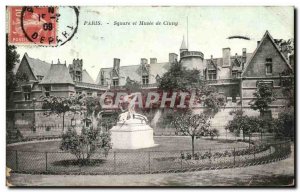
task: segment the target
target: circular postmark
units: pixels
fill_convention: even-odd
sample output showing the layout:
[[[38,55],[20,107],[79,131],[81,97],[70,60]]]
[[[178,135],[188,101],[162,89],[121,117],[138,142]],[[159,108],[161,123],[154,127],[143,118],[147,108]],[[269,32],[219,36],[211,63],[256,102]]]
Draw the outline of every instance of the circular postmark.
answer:
[[[21,17],[21,27],[24,34],[31,44],[34,44],[42,46],[53,46],[55,47],[63,45],[72,39],[77,32],[78,28],[79,18],[79,11],[77,7],[73,6],[67,6],[61,7],[49,6],[45,7],[37,6],[33,6],[29,7],[27,6],[22,8]]]

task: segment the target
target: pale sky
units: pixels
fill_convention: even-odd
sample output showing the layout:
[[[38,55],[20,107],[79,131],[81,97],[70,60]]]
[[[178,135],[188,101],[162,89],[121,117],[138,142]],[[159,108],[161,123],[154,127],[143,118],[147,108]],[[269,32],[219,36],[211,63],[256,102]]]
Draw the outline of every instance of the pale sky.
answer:
[[[69,65],[75,57],[83,60],[83,66],[95,81],[100,69],[106,67],[112,67],[113,63],[113,58],[121,58],[121,66],[128,65],[135,65],[140,63],[140,58],[145,58],[156,57],[160,63],[168,61],[168,54],[174,52],[178,54],[183,36],[187,39],[187,16],[189,20],[188,25],[188,34],[189,50],[194,51],[200,51],[204,53],[204,57],[209,59],[211,54],[215,57],[222,57],[222,48],[226,47],[230,47],[232,56],[236,53],[241,54],[243,48],[247,48],[247,52],[253,52],[257,43],[262,37],[267,29],[274,38],[289,39],[294,37],[294,7],[81,7],[80,10],[78,32],[71,41],[60,47],[20,46],[17,49],[21,56],[26,52],[33,58],[37,58],[51,63],[52,59],[55,64],[59,58],[62,63],[66,60]],[[113,26],[114,21],[122,22],[147,21],[155,22],[160,21],[178,22],[177,26],[156,25],[148,26]],[[226,38],[233,35],[243,35],[252,39],[249,41],[237,39],[231,40]],[[90,26],[84,25],[84,21],[101,21],[103,25]]]

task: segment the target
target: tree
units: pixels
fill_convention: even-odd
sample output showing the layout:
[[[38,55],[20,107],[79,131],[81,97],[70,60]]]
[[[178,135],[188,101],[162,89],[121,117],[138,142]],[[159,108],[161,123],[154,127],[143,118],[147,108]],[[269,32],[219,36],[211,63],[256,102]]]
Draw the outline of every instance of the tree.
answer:
[[[142,87],[141,88],[141,84],[136,81],[128,79],[126,80],[125,89],[131,93],[141,91]]]
[[[20,62],[20,55],[16,52],[17,47],[13,45],[9,45],[8,42],[8,35],[6,35],[6,100],[7,104],[9,103],[9,99],[12,93],[16,88],[18,86],[18,82],[21,81],[28,81],[28,76],[24,73],[21,74],[21,73],[14,74],[14,70],[16,63]]]
[[[220,134],[219,135],[219,130],[215,128],[211,129],[209,129],[207,134],[211,137],[211,140],[215,139],[214,138],[214,137],[218,137]]]
[[[291,39],[286,40],[282,39],[274,39],[274,41],[278,46],[278,47],[281,52],[285,52],[289,54],[293,53],[294,51],[294,40],[293,38]]]
[[[65,121],[64,121],[66,113],[71,111],[71,105],[73,104],[71,99],[67,97],[48,96],[47,97],[43,96],[41,96],[42,102],[43,100],[42,107],[44,109],[50,110],[49,111],[49,113],[47,113],[48,115],[55,114],[62,116],[63,120],[62,124],[63,130],[64,132],[64,127]]]
[[[238,135],[240,134],[240,131],[243,131],[243,139],[245,142],[245,138],[247,134],[249,137],[249,141],[250,143],[251,135],[254,132],[259,132],[260,130],[261,123],[261,119],[257,117],[242,116],[240,112],[226,125],[225,129],[227,129],[231,132],[233,132]]]
[[[76,131],[73,129],[69,128],[67,132],[63,133],[61,142],[60,147],[61,150],[69,152],[74,155],[75,155],[80,164],[82,165],[89,162],[91,157],[96,151],[100,149],[104,150],[104,153],[107,154],[109,150],[112,146],[110,137],[109,132],[102,132],[98,129],[92,128],[93,127],[89,128],[83,128],[80,135],[78,135]]]
[[[286,70],[285,70],[281,73],[280,74],[280,80],[282,88],[282,92],[283,96],[285,96],[288,100],[287,107],[294,107],[295,105],[295,93],[294,76],[294,72],[292,70],[288,69]]]
[[[196,98],[206,106],[206,111],[205,111],[208,115],[213,116],[221,107],[225,105],[225,96],[218,93],[216,88],[206,83],[206,81],[202,80],[200,75],[200,71],[195,69],[191,70],[184,68],[181,63],[176,62],[171,65],[170,70],[164,74],[160,80],[159,84],[159,88],[165,91],[187,91],[185,92],[196,91]]]
[[[184,113],[176,116],[174,121],[173,122],[174,127],[180,132],[191,137],[192,145],[192,155],[194,158],[194,142],[196,137],[204,136],[208,131],[209,125],[210,127],[209,117],[204,114],[205,113],[197,114],[193,114],[191,110],[189,110]]]
[[[84,119],[88,118],[92,120],[92,126],[83,125],[82,130],[80,134],[77,133],[75,129],[69,127],[67,131],[62,134],[62,138],[60,148],[61,150],[69,152],[75,155],[79,162],[79,163],[83,164],[88,162],[93,154],[99,149],[103,149],[106,154],[111,147],[111,141],[109,131],[102,131],[102,123],[101,119],[98,119],[98,115],[101,111],[101,107],[98,97],[88,97],[83,94],[66,97],[57,97],[55,96],[43,97],[43,108],[50,110],[50,114],[53,113],[58,114],[63,116],[63,130],[64,128],[64,117],[66,113],[79,113],[84,115]]]
[[[200,71],[198,70],[188,70],[184,67],[183,67],[181,63],[176,62],[172,64],[170,68],[162,77],[159,82],[159,88],[165,91],[171,91],[175,90],[188,91],[198,83],[201,81],[200,76]]]
[[[99,102],[99,98],[97,97],[88,97],[83,94],[79,95],[71,96],[67,97],[49,96],[41,96],[42,104],[42,108],[45,109],[49,110],[48,115],[55,114],[62,116],[63,120],[62,125],[63,123],[63,130],[64,132],[65,115],[69,112],[74,114],[77,113],[84,114],[85,118],[91,118],[96,117],[101,110],[101,106]]]
[[[181,63],[176,62],[171,65],[169,70],[163,75],[159,82],[159,87],[161,90],[170,92],[175,91],[181,91],[188,92],[195,91],[196,97],[195,101],[200,102],[206,107],[203,113],[197,114],[193,114],[192,110],[186,109],[176,109],[176,115],[173,121],[173,124],[177,131],[187,135],[191,136],[192,142],[192,152],[194,157],[194,139],[198,137],[202,136],[207,132],[210,125],[209,118],[214,116],[218,111],[220,107],[224,106],[225,102],[224,96],[218,93],[217,89],[207,84],[206,81],[202,80],[200,75],[200,71],[195,69],[191,70],[184,68]]]
[[[287,108],[278,114],[278,119],[275,120],[274,127],[276,135],[276,136],[281,137],[289,137],[292,139],[293,139],[295,131],[295,123],[294,108]]]
[[[259,110],[261,115],[262,116],[264,112],[268,110],[269,109],[269,105],[275,100],[276,100],[275,96],[270,85],[263,83],[258,83],[258,87],[255,93],[253,93],[254,98],[250,103],[250,107],[255,110]]]

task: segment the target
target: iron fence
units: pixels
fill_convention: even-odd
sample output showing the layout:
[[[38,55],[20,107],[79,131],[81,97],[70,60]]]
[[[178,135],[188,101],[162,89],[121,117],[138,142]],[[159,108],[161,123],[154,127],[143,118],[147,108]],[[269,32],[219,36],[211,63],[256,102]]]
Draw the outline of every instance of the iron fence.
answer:
[[[286,141],[281,142],[257,145],[257,146],[234,148],[214,148],[198,150],[192,155],[192,151],[158,151],[118,152],[114,151],[107,153],[100,152],[95,153],[89,161],[84,164],[80,163],[72,154],[64,152],[43,152],[29,151],[7,150],[7,166],[14,172],[41,174],[141,174],[175,172],[195,171],[213,169],[221,169],[239,167],[244,167],[253,165],[269,163],[287,158],[291,152],[290,142]]]

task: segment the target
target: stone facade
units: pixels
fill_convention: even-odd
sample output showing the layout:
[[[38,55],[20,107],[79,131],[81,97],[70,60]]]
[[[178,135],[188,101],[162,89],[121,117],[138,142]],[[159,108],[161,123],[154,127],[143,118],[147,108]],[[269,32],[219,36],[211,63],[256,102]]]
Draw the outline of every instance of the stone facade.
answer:
[[[198,69],[203,79],[216,88],[227,97],[227,108],[244,108],[246,114],[251,115],[257,115],[257,111],[250,110],[249,104],[257,88],[257,84],[262,82],[271,84],[278,99],[272,103],[272,116],[276,118],[281,106],[285,106],[286,98],[282,95],[281,72],[292,69],[287,59],[288,57],[290,62],[294,62],[293,55],[286,57],[278,48],[270,34],[267,31],[253,53],[247,53],[245,48],[241,49],[241,54],[232,55],[230,48],[223,48],[223,54],[222,58],[215,58],[212,56],[208,59],[204,59],[204,54],[199,51],[189,51],[183,39],[179,52],[179,59],[177,53],[170,53],[168,62],[158,62],[157,58],[150,58],[149,63],[147,58],[142,58],[140,64],[127,66],[121,66],[121,59],[114,59],[112,68],[100,68],[96,83],[83,68],[83,61],[80,59],[74,59],[72,63],[67,67],[66,62],[62,65],[59,60],[56,64],[52,64],[36,59],[29,57],[27,53],[24,55],[16,72],[26,73],[30,81],[21,83],[13,95],[14,99],[13,107],[8,109],[10,118],[15,122],[15,126],[27,126],[51,124],[62,124],[62,118],[55,116],[49,117],[43,116],[43,111],[39,99],[41,95],[69,96],[75,94],[79,94],[83,93],[89,96],[100,96],[110,86],[116,89],[125,85],[128,80],[134,80],[142,84],[143,89],[156,89],[158,81],[174,62],[179,62],[189,69]],[[66,122],[70,122],[70,118],[67,117]]]

